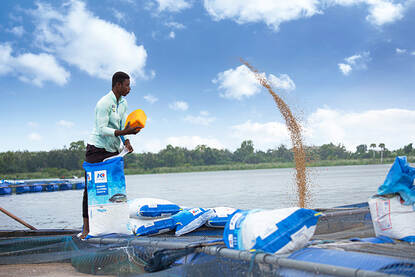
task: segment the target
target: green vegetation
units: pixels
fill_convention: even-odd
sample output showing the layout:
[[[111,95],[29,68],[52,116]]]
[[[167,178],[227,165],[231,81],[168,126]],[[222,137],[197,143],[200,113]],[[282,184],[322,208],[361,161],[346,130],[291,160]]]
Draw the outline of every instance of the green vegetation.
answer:
[[[293,154],[292,150],[283,145],[266,151],[255,151],[252,141],[248,140],[242,142],[240,147],[233,152],[225,149],[216,149],[201,145],[192,150],[169,145],[158,153],[135,153],[125,156],[126,174],[143,174],[160,173],[206,171],[278,168],[294,168]],[[85,153],[85,143],[80,141],[70,143],[70,147],[58,150],[36,152],[22,151],[12,152],[12,151],[0,153],[0,179],[23,179],[54,178],[78,176],[83,176],[82,164]],[[396,156],[407,156],[410,162],[415,162],[415,150],[411,143],[399,149],[390,152],[382,142],[378,146],[380,150],[376,151],[376,144],[372,143],[369,150],[366,144],[357,145],[355,152],[347,151],[343,145],[335,145],[331,143],[318,146],[309,146],[305,147],[308,166],[360,165],[369,164],[392,163]]]

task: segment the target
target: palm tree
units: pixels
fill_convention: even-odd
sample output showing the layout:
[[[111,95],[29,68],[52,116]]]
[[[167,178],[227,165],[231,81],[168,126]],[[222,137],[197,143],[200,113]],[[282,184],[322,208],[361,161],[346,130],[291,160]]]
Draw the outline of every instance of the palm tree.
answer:
[[[380,143],[379,146],[381,149],[381,163],[383,163],[383,153],[385,149],[385,144],[384,143]]]
[[[373,148],[372,152],[373,150],[373,159],[375,159],[375,150],[374,149],[376,148],[376,144],[375,143],[371,143],[373,144],[370,144],[370,148]]]

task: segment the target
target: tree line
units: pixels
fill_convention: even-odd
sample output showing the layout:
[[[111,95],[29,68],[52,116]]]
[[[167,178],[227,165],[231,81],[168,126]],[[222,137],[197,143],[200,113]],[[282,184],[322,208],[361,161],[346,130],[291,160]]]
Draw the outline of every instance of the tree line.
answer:
[[[126,156],[125,159],[126,168],[142,169],[143,171],[163,167],[178,167],[212,165],[275,163],[293,162],[293,151],[284,145],[280,145],[267,151],[255,150],[253,142],[250,139],[242,142],[239,148],[232,152],[226,149],[217,149],[209,147],[205,145],[200,145],[191,150],[181,147],[176,147],[169,145],[157,153],[133,153]],[[59,174],[59,169],[72,170],[81,170],[85,155],[86,146],[83,140],[70,143],[69,147],[57,150],[35,152],[23,151],[10,151],[0,153],[0,175],[28,172],[46,172]],[[331,143],[318,146],[305,146],[307,160],[310,162],[332,160],[351,160],[368,159],[379,160],[402,155],[411,156],[415,155],[415,150],[411,143],[399,149],[392,151],[388,150],[384,143],[367,145],[365,144],[358,145],[355,152],[347,151],[344,145]]]

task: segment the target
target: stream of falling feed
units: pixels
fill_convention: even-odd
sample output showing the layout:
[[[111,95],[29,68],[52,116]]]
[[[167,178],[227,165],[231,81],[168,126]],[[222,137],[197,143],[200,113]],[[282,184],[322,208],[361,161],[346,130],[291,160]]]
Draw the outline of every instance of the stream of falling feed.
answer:
[[[286,103],[273,91],[269,83],[264,74],[259,73],[256,69],[247,62],[241,59],[241,62],[247,66],[255,75],[255,76],[262,86],[266,88],[273,98],[276,104],[284,119],[290,134],[290,138],[293,146],[294,157],[296,173],[296,179],[298,206],[302,208],[306,207],[309,199],[308,190],[308,183],[307,181],[308,177],[306,165],[306,158],[303,143],[302,129]]]

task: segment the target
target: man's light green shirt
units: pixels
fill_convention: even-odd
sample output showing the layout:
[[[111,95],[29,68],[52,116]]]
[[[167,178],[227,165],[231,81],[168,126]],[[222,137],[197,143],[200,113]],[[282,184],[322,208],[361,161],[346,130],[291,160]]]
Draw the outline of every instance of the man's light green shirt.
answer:
[[[88,144],[94,145],[95,147],[102,148],[109,152],[116,152],[121,150],[122,146],[120,137],[115,137],[115,130],[120,130],[124,129],[127,116],[127,101],[121,96],[118,102],[112,90],[110,92],[101,98],[98,102],[95,109],[95,125],[88,141]]]

